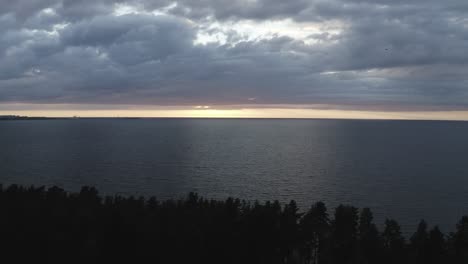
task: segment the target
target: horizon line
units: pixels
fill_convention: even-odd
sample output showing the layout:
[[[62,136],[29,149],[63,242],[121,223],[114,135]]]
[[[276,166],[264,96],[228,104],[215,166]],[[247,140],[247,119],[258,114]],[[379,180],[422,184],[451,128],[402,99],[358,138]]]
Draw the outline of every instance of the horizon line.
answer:
[[[9,121],[32,120],[56,120],[65,119],[69,120],[90,119],[232,119],[271,120],[339,120],[369,121],[427,121],[450,122],[467,122],[468,119],[441,119],[419,118],[364,118],[342,117],[233,117],[225,116],[227,117],[191,116],[182,117],[180,116],[113,116],[25,116],[10,114],[12,115],[0,115],[0,121]],[[2,119],[2,117],[14,117],[10,119]]]

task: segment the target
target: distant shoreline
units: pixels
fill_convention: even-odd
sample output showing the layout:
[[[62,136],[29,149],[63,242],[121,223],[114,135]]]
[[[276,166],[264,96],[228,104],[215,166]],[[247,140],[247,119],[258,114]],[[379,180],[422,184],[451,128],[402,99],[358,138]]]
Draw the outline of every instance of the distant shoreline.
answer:
[[[325,120],[348,121],[409,121],[432,122],[467,122],[468,120],[451,120],[429,119],[383,119],[361,118],[280,118],[244,117],[40,117],[18,116],[0,116],[0,121],[10,121],[33,120],[99,120],[110,119],[114,120],[145,119],[147,120],[152,119],[188,119],[211,120]]]
[[[38,117],[18,116],[0,116],[0,121],[9,121],[30,120],[69,120],[88,119],[143,119],[139,117]]]

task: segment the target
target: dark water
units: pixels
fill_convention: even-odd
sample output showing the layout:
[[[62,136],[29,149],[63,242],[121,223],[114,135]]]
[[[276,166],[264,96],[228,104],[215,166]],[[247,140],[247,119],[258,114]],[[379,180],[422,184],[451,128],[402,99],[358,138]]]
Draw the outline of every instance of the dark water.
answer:
[[[380,223],[387,217],[396,218],[402,225],[405,232],[413,231],[420,218],[425,218],[431,224],[440,224],[444,231],[450,231],[461,215],[468,214],[468,122],[406,121],[296,120],[151,119],[123,120],[68,120],[0,121],[0,182],[42,185],[57,185],[75,192],[81,185],[95,185],[104,193],[155,195],[161,198],[180,197],[193,190],[213,199],[231,196],[254,200],[278,199],[282,201],[295,199],[304,210],[313,202],[323,199],[331,208],[340,203],[371,207]]]

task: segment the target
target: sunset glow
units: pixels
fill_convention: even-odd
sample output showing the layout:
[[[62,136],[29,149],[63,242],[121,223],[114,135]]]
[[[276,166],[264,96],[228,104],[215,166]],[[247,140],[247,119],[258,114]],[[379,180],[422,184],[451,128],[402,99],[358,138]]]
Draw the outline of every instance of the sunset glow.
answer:
[[[322,109],[300,108],[273,108],[269,107],[255,108],[244,108],[226,109],[222,108],[218,109],[207,106],[183,107],[150,107],[142,108],[138,106],[121,106],[121,109],[102,109],[90,108],[86,109],[75,105],[56,105],[49,108],[43,106],[31,106],[17,105],[14,111],[10,111],[0,108],[0,115],[10,115],[14,114],[27,116],[40,117],[114,117],[119,117],[178,118],[319,118],[342,119],[374,119],[431,120],[468,120],[468,111],[368,111],[346,110]],[[28,107],[31,110],[23,110]]]

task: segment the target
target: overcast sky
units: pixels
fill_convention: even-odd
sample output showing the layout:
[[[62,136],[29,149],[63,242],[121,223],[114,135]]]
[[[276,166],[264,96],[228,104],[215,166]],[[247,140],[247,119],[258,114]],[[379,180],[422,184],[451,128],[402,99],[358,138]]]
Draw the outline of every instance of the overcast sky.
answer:
[[[183,0],[179,1],[157,0],[114,1],[110,0],[83,1],[79,0],[0,0],[0,110],[24,110],[32,105],[38,108],[57,105],[64,109],[71,105],[76,109],[91,108],[104,109],[147,108],[170,109],[174,107],[200,109],[272,108],[329,109],[348,111],[447,111],[468,109],[468,0],[317,0]]]

